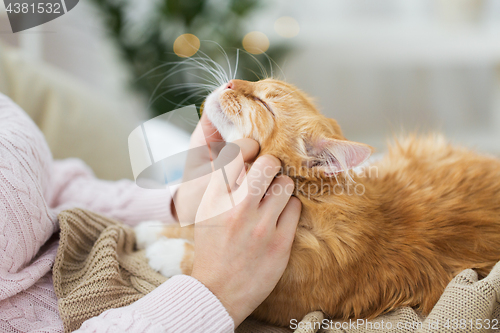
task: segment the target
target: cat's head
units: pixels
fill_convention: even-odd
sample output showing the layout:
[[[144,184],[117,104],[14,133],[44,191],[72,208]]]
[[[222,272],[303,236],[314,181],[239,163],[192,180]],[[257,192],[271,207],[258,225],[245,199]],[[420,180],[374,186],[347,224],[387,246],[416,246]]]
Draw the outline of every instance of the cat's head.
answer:
[[[255,82],[239,80],[233,80],[212,92],[207,98],[204,105],[204,111],[225,140],[229,142],[245,137],[255,139],[260,145],[262,154],[272,154],[281,160],[286,167],[298,170],[295,174],[307,177],[312,174],[329,177],[358,166],[370,156],[372,149],[367,145],[346,140],[337,122],[322,115],[316,108],[309,97],[295,87],[282,81],[271,79],[267,79]]]

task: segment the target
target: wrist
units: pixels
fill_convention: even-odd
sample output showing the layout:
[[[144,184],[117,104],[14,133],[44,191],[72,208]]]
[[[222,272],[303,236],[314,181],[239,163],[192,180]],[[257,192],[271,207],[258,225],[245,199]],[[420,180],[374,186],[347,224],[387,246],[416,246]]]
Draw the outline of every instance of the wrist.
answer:
[[[235,328],[239,326],[251,313],[246,307],[246,302],[237,300],[238,290],[232,290],[229,287],[230,283],[221,283],[216,278],[213,284],[209,278],[208,280],[205,273],[203,277],[199,276],[193,267],[193,272],[191,276],[196,279],[204,285],[214,294],[224,307],[231,318],[233,319]]]

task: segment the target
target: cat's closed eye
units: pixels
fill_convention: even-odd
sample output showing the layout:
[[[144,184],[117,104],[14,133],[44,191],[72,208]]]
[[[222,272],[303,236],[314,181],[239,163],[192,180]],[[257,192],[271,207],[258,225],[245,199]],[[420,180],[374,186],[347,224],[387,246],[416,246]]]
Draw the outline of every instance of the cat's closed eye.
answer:
[[[271,108],[268,105],[268,104],[261,99],[255,96],[253,96],[253,99],[263,105],[273,116],[274,117],[275,115]]]

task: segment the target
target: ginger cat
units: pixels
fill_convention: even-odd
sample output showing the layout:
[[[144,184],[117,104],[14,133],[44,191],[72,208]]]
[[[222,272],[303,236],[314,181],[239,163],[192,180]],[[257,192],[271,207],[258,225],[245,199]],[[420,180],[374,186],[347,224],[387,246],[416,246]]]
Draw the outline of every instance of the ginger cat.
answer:
[[[417,307],[425,314],[431,310],[452,278],[465,268],[473,268],[484,277],[500,258],[500,160],[450,145],[440,136],[409,137],[394,144],[384,158],[371,166],[368,176],[347,171],[363,163],[371,153],[370,146],[346,140],[337,122],[321,115],[307,96],[292,85],[272,79],[255,82],[232,80],[208,96],[204,111],[227,142],[247,136],[260,142],[261,154],[271,154],[280,159],[284,170],[296,183],[296,195],[301,201],[303,207],[288,266],[275,289],[253,314],[256,319],[287,327],[292,319],[300,319],[309,312],[321,309],[329,318],[372,318],[401,306]],[[184,242],[184,256],[177,263],[183,273],[190,274],[193,255],[192,243]],[[193,239],[192,228],[164,228],[163,233],[165,237]],[[150,251],[150,260],[159,259]]]

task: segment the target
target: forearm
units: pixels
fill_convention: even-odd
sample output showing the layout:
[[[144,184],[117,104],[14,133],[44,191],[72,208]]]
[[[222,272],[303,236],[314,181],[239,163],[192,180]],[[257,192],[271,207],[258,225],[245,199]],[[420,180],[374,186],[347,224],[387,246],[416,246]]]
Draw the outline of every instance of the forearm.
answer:
[[[97,317],[92,318],[86,321],[77,332],[83,333],[94,332],[136,332],[140,333],[153,332],[192,332],[221,333],[234,331],[234,323],[224,307],[217,298],[202,283],[191,277],[183,275],[173,277],[156,289],[138,301],[126,307],[108,310]]]
[[[171,211],[171,196],[169,190],[160,190],[142,189],[130,180],[123,180],[116,182],[112,182],[96,179],[90,169],[81,161],[73,159],[59,161],[54,161],[54,187],[58,189],[52,199],[51,206],[56,208],[56,211],[77,207],[100,213],[129,225],[135,225],[142,221],[149,220],[158,220],[164,222],[174,222]]]

